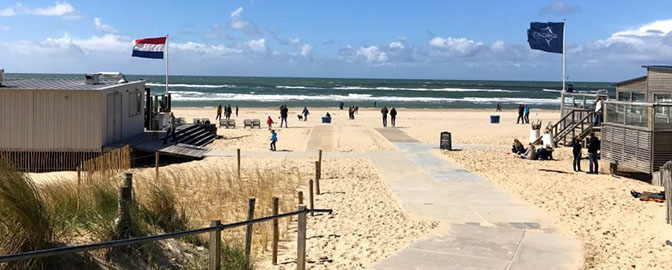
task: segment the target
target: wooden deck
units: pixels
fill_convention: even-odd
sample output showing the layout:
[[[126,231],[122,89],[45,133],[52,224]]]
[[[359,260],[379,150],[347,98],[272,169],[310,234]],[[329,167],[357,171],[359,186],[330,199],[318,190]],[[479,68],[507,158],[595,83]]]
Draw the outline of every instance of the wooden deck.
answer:
[[[163,140],[166,132],[160,131],[147,131],[142,134],[137,135],[105,146],[104,148],[117,148],[126,145],[128,145],[136,151],[152,153],[157,152],[163,155],[169,155],[188,158],[201,159],[210,151],[210,148],[188,144],[169,142],[165,145]],[[176,127],[176,133],[186,130],[193,126],[193,124],[187,124]]]

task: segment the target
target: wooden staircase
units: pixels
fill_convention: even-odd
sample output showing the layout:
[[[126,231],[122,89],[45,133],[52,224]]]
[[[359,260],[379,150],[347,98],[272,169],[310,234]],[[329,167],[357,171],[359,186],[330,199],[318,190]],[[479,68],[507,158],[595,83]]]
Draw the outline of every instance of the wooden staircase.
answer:
[[[578,110],[573,110],[568,113],[551,127],[551,129],[553,136],[553,140],[556,145],[570,145],[573,138],[578,138],[581,140],[585,139],[592,131],[597,133],[601,131],[601,126],[594,126],[594,122],[595,114],[594,110],[576,109]],[[536,144],[541,143],[542,139],[541,135],[534,143]]]
[[[217,137],[216,133],[212,132],[207,126],[206,124],[194,124],[192,125],[188,125],[177,127],[175,131],[177,140],[180,144],[187,144],[195,146],[204,146],[214,141]],[[176,142],[171,137],[170,142]]]

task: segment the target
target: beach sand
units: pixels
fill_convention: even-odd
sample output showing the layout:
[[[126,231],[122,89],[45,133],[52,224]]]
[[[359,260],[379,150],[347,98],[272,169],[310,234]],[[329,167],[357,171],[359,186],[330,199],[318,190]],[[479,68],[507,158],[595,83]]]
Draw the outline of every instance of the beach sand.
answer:
[[[532,161],[516,159],[509,153],[510,144],[515,137],[526,143],[529,138],[530,125],[515,125],[517,113],[511,110],[496,113],[492,110],[460,109],[398,109],[397,128],[420,142],[438,145],[441,131],[451,132],[453,144],[474,144],[491,146],[492,150],[467,150],[436,153],[451,162],[479,174],[510,193],[543,210],[557,221],[554,225],[580,239],[584,248],[584,262],[581,269],[672,269],[672,247],[665,245],[665,240],[672,239],[672,226],[665,225],[664,204],[638,201],[630,196],[629,190],[658,191],[662,189],[639,181],[614,177],[604,174],[609,164],[601,163],[602,176],[572,172],[570,148],[558,148],[554,154],[556,161]],[[277,123],[279,112],[274,108],[242,108],[239,117],[234,117],[238,124],[236,129],[219,128],[218,133],[224,137],[208,146],[225,153],[239,148],[245,152],[254,152],[256,156],[244,158],[242,166],[288,170],[296,166],[305,175],[299,188],[306,191],[305,183],[312,174],[311,164],[316,159],[295,156],[305,152],[315,156],[318,149],[326,151],[321,187],[325,194],[317,196],[316,208],[334,208],[334,214],[309,217],[308,232],[308,260],[310,269],[364,269],[431,231],[435,225],[432,221],[415,219],[405,214],[384,181],[376,173],[365,154],[374,150],[395,150],[395,146],[379,134],[376,128],[382,128],[379,109],[360,108],[355,120],[348,120],[347,111],[334,108],[312,108],[308,121],[298,121],[296,116],[303,108],[290,108],[289,128],[276,128],[279,140],[276,148],[285,152],[285,156],[259,157],[268,153],[270,134],[265,125],[265,118],[270,115]],[[296,223],[292,222],[280,245],[280,265],[271,266],[269,252],[260,252],[257,269],[291,269],[295,268]],[[214,121],[215,108],[174,108],[176,116],[187,119],[207,117]],[[559,111],[533,109],[529,120],[542,120],[542,126],[559,118]],[[203,160],[175,166],[196,166],[203,163],[229,165],[234,161],[230,158],[208,157]],[[262,129],[242,128],[243,119],[261,119]],[[330,125],[320,123],[320,118],[328,111],[334,119]],[[490,117],[493,113],[501,116],[501,124],[489,124]],[[333,152],[344,152],[345,157],[327,156]],[[32,174],[37,178],[47,178],[50,174]],[[582,169],[587,170],[589,165],[585,159]],[[278,168],[276,164],[286,164]]]

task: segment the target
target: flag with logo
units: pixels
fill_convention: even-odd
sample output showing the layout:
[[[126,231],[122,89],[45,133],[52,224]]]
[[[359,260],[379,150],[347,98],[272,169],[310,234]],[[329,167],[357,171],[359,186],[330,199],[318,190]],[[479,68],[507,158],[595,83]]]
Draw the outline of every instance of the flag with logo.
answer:
[[[551,22],[544,23],[536,22],[531,22],[528,31],[528,42],[531,49],[540,50],[553,53],[563,53],[564,22],[555,23]]]

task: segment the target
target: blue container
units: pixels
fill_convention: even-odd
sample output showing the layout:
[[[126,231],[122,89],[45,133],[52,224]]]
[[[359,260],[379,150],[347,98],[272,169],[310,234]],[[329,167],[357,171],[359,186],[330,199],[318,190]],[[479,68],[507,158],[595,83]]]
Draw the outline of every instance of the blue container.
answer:
[[[322,123],[331,123],[331,117],[322,117]]]
[[[498,115],[491,115],[490,118],[490,123],[493,124],[498,124],[500,121],[500,116]]]

